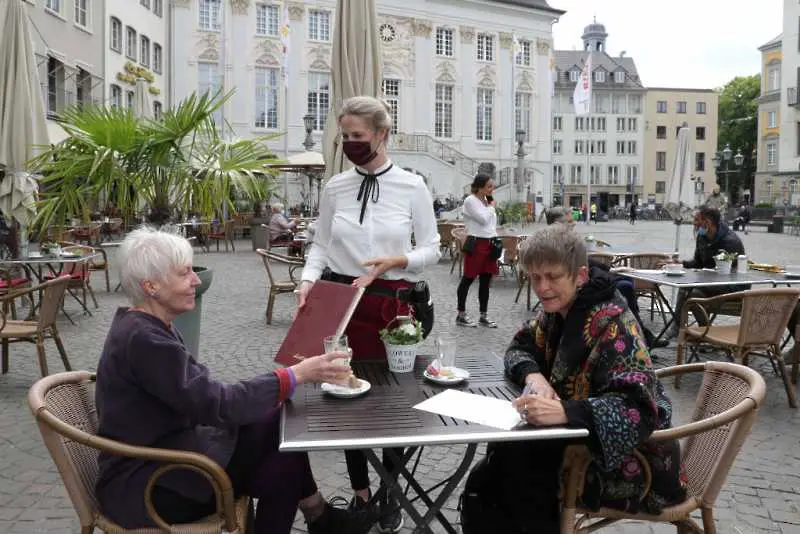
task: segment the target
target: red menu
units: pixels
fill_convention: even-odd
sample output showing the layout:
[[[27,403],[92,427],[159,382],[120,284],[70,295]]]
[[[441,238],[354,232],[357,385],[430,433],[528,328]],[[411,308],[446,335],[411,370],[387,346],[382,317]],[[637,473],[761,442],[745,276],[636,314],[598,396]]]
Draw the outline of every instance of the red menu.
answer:
[[[323,338],[336,334],[338,328],[344,329],[360,299],[363,291],[352,285],[320,280],[314,283],[303,308],[299,311],[277,353],[275,361],[285,366],[295,365],[302,357],[318,355],[324,353]]]

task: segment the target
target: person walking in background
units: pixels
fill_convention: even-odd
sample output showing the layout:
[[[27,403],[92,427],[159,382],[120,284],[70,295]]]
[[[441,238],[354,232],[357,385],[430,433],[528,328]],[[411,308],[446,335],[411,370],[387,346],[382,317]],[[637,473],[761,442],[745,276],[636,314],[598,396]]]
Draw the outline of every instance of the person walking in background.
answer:
[[[597,206],[595,202],[591,202],[591,219],[596,225],[597,221]]]
[[[635,223],[637,214],[636,207],[635,203],[632,202],[630,206],[630,211],[629,216],[630,224],[634,225]]]
[[[463,207],[463,216],[466,223],[467,239],[464,246],[464,272],[457,289],[457,310],[456,325],[472,327],[478,326],[466,315],[466,302],[470,287],[475,278],[479,278],[479,291],[478,295],[480,315],[478,324],[495,329],[498,325],[487,317],[491,278],[499,273],[498,260],[493,241],[496,237],[497,216],[492,195],[494,183],[490,175],[478,173],[471,184],[472,194],[465,199]]]

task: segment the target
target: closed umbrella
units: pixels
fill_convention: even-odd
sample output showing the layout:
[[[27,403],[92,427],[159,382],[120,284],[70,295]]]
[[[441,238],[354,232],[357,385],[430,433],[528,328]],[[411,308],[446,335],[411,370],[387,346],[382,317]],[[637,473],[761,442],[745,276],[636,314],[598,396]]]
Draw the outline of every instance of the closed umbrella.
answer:
[[[336,18],[333,43],[331,103],[327,119],[323,144],[326,164],[325,176],[329,177],[343,171],[347,165],[338,136],[338,126],[336,120],[343,101],[350,97],[364,95],[378,97],[381,83],[380,48],[378,38],[374,0],[337,0]]]
[[[134,95],[134,113],[137,117],[144,118],[152,118],[153,116],[152,109],[147,82],[144,78],[137,78]]]
[[[0,165],[4,167],[5,177],[0,185],[0,208],[6,217],[12,216],[18,220],[21,226],[21,242],[26,247],[25,228],[35,213],[35,198],[38,182],[27,170],[27,163],[35,154],[36,148],[48,144],[48,138],[45,111],[36,65],[29,22],[23,0],[10,0],[5,3],[6,13],[0,37],[0,105]]]
[[[689,144],[689,128],[685,121],[678,132],[676,156],[667,185],[665,208],[672,218],[676,226],[675,234],[674,251],[678,252],[679,245],[680,229],[681,224],[692,219],[694,199],[693,186],[691,178],[691,170],[692,156]]]

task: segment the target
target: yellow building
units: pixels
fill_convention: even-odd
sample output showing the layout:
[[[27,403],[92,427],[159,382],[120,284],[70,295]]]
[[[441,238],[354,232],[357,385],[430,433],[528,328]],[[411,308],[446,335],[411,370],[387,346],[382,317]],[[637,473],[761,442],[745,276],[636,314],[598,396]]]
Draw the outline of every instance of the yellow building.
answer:
[[[677,148],[677,132],[685,121],[690,129],[690,148],[693,160],[692,177],[695,183],[695,190],[699,205],[711,190],[715,181],[715,171],[712,161],[717,148],[718,132],[718,93],[710,89],[656,88],[648,88],[646,96],[645,119],[643,190],[645,197],[642,201],[652,205],[662,205],[665,201],[666,187],[674,165]]]
[[[762,55],[761,84],[761,93],[759,98],[758,116],[757,163],[756,167],[754,204],[782,205],[783,200],[788,199],[790,181],[796,178],[796,169],[792,168],[790,161],[781,167],[781,146],[782,70],[783,57],[782,48],[782,34],[758,48]],[[796,102],[796,91],[793,96]],[[787,94],[793,89],[786,90]]]

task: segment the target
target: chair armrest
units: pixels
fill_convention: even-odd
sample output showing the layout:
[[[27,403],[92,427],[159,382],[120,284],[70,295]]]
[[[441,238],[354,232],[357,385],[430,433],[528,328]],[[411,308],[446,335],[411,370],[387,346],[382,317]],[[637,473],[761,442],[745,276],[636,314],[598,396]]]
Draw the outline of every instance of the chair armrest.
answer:
[[[163,520],[154,507],[152,500],[152,492],[156,482],[160,477],[170,471],[181,469],[189,470],[204,476],[212,487],[215,495],[216,511],[222,518],[224,522],[224,532],[233,533],[239,533],[239,526],[237,522],[234,491],[229,479],[223,470],[222,474],[227,482],[227,490],[220,483],[219,476],[208,472],[203,469],[188,463],[174,463],[160,466],[149,478],[145,490],[144,498],[146,511],[157,527],[166,532],[171,532],[171,526]]]

